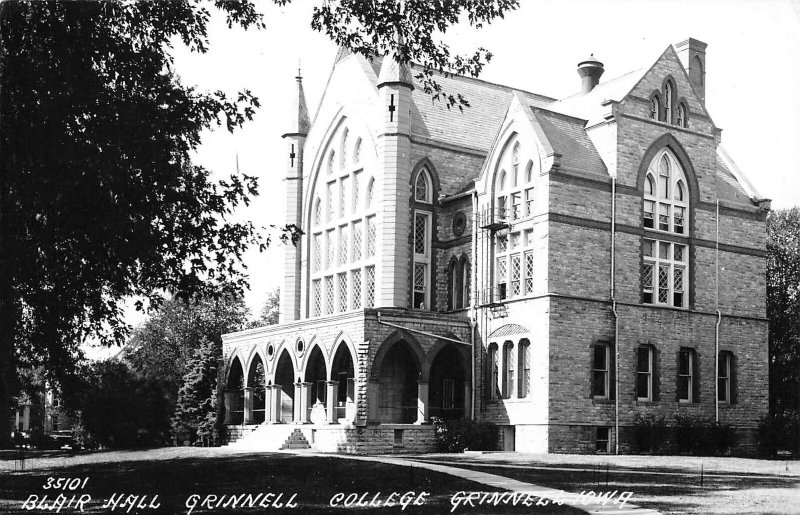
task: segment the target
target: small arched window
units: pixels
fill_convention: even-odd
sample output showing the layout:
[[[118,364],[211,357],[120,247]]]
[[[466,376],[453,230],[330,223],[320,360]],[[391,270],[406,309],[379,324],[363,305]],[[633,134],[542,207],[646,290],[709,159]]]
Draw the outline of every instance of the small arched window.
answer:
[[[334,173],[335,161],[335,151],[331,150],[328,160],[327,165],[327,171],[328,175],[332,175]]]
[[[686,108],[684,103],[680,103],[678,107],[677,116],[676,122],[679,127],[687,127],[687,123]]]
[[[526,166],[525,178],[525,182],[530,184],[533,180],[533,161],[529,160]]]
[[[353,163],[356,165],[360,164],[361,158],[361,151],[362,141],[359,137],[356,141],[353,152]]]
[[[512,178],[512,187],[516,187],[518,183],[519,179],[519,163],[520,145],[518,141],[513,147],[512,156],[512,171],[513,169]]]
[[[347,164],[348,139],[349,132],[347,128],[345,128],[341,139],[340,152],[340,162],[339,164],[340,168],[344,168]]]
[[[664,114],[665,116],[664,120],[668,123],[673,123],[673,87],[671,81],[666,81],[664,88]]]
[[[661,107],[661,103],[658,94],[654,94],[651,99],[650,116],[651,119],[658,120],[660,119]]]
[[[460,272],[462,277],[461,286],[462,293],[461,298],[461,307],[468,307],[470,304],[470,287],[471,277],[470,272],[471,268],[468,260],[466,257],[462,257],[460,264],[461,268]]]
[[[365,206],[367,209],[371,208],[373,202],[374,188],[374,178],[370,178],[368,183],[366,192],[365,197]]]
[[[430,176],[427,168],[422,168],[419,172],[416,179],[414,189],[414,198],[416,202],[432,203],[432,189]]]

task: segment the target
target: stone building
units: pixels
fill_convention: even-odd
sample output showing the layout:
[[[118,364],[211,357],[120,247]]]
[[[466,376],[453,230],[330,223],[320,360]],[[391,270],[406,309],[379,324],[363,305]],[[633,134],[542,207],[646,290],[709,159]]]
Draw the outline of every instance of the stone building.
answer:
[[[345,452],[400,452],[432,449],[431,417],[470,418],[499,424],[503,449],[540,452],[626,452],[632,450],[632,427],[638,415],[672,418],[677,414],[735,425],[748,446],[758,419],[767,410],[767,322],[765,318],[765,217],[770,202],[760,197],[721,147],[721,134],[705,107],[706,44],[692,38],[670,47],[641,69],[601,82],[604,66],[592,56],[578,65],[580,93],[558,99],[465,77],[436,77],[446,90],[464,95],[472,106],[461,111],[433,101],[415,82],[416,66],[400,66],[391,58],[369,60],[340,50],[314,119],[309,116],[299,76],[292,119],[285,129],[286,222],[303,228],[302,241],[286,250],[280,324],[224,336],[225,414],[230,436],[264,449],[296,445]]]

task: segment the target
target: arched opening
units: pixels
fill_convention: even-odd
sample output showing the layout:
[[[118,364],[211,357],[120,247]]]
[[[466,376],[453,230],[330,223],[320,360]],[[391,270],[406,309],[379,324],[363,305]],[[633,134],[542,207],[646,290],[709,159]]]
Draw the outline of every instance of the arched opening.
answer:
[[[431,365],[429,385],[430,415],[434,417],[439,417],[445,420],[458,419],[463,418],[465,414],[465,383],[467,375],[462,358],[454,344],[447,344],[438,352]]]
[[[349,349],[344,342],[340,342],[333,360],[331,370],[331,380],[336,382],[336,396],[334,406],[334,420],[341,422],[351,423],[355,420],[356,412],[355,385],[354,363]]]
[[[229,424],[242,424],[244,412],[244,379],[243,368],[239,359],[235,357],[231,365],[226,385],[226,409],[227,416],[225,421]]]
[[[251,400],[249,408],[251,412],[251,416],[245,418],[253,423],[259,424],[265,421],[266,407],[265,370],[260,355],[256,355],[253,360],[250,367],[247,384],[250,390]]]
[[[391,423],[412,423],[417,420],[418,404],[418,381],[420,374],[420,367],[407,342],[401,340],[393,345],[384,356],[378,370],[379,388],[378,418],[380,422]]]
[[[289,423],[293,421],[294,401],[294,393],[295,389],[294,384],[294,366],[287,350],[283,350],[276,366],[275,379],[276,394],[280,397],[277,400],[280,409],[279,414],[279,421],[285,423]]]
[[[306,367],[305,376],[305,381],[310,383],[310,394],[309,405],[307,408],[309,412],[306,420],[310,420],[315,423],[324,423],[326,418],[325,413],[327,388],[326,387],[327,371],[323,355],[319,347],[315,345],[310,353]]]

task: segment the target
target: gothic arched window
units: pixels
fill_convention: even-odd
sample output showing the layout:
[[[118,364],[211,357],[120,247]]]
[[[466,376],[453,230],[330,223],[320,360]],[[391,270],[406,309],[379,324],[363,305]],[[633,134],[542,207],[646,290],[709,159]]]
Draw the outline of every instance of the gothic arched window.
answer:
[[[318,176],[312,190],[314,200],[310,208],[309,259],[310,275],[308,316],[313,317],[359,309],[374,306],[375,295],[377,234],[376,214],[371,199],[374,179],[363,166],[360,148],[361,139],[357,137],[355,146],[350,154],[353,131],[344,125],[327,143],[330,150],[324,156]],[[361,202],[364,181],[368,181],[366,202]]]
[[[650,118],[656,120],[661,120],[661,104],[660,99],[658,94],[654,94],[651,98]]]
[[[681,102],[678,107],[677,113],[676,124],[680,127],[684,127],[684,128],[688,126],[687,119],[687,112],[685,104]]]
[[[419,171],[414,182],[414,199],[418,206],[413,213],[413,241],[412,284],[412,309],[431,309],[432,244],[431,246],[433,228],[431,206],[424,204],[433,204],[433,184],[428,168],[422,167]]]
[[[432,203],[432,188],[430,176],[427,168],[422,168],[419,172],[416,179],[414,187],[414,198],[416,202]]]
[[[643,226],[646,232],[642,242],[643,263],[642,267],[643,303],[648,304],[657,304],[678,307],[688,307],[688,274],[689,248],[688,243],[674,237],[664,238],[662,234],[688,236],[688,226],[689,203],[688,184],[683,169],[675,157],[667,148],[656,154],[649,166],[645,177],[643,196]]]
[[[671,81],[668,80],[664,86],[664,120],[668,123],[673,123],[673,101],[674,89]]]

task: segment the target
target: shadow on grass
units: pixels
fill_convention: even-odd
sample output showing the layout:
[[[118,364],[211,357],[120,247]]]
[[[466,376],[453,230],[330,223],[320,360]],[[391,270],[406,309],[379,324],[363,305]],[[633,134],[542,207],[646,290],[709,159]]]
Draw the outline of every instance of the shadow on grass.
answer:
[[[42,489],[49,477],[89,478],[85,490],[60,492],[68,496],[90,494],[92,499],[86,506],[88,512],[111,513],[110,509],[102,509],[103,504],[115,494],[147,496],[146,505],[157,495],[158,510],[131,510],[140,513],[187,513],[190,496],[199,495],[193,513],[255,513],[283,511],[275,506],[268,508],[226,508],[212,504],[212,508],[199,506],[202,499],[209,494],[217,496],[266,493],[283,494],[279,502],[286,503],[294,494],[297,507],[287,511],[294,513],[396,513],[431,514],[450,513],[450,498],[457,491],[497,491],[491,488],[463,479],[414,467],[406,467],[338,458],[264,453],[231,456],[171,459],[88,464],[55,469],[9,474],[0,483],[0,512],[29,513],[21,508],[30,495],[50,494],[51,501],[59,492]],[[330,501],[335,494],[367,494],[368,501],[380,492],[379,499],[386,500],[392,492],[398,492],[397,498],[409,491],[430,493],[423,505],[403,507],[330,507]],[[458,508],[457,513],[580,513],[571,509],[516,506],[483,509]],[[119,506],[114,512],[126,512]]]

